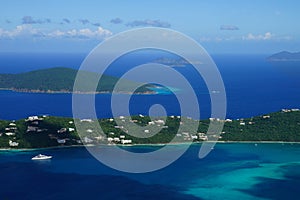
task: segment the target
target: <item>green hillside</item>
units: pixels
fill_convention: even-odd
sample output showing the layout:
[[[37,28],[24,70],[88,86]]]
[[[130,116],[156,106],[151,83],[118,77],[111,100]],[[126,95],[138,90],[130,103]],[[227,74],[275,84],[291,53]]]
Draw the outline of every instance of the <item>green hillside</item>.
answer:
[[[81,138],[79,136],[74,123],[74,119],[70,118],[46,116],[35,116],[24,120],[10,121],[0,120],[0,148],[32,148],[62,146],[77,145],[82,145],[82,139],[87,143],[96,145],[101,144],[124,144],[124,140],[131,144],[154,144],[169,143],[173,138],[177,142],[200,141],[207,140],[207,129],[211,120],[202,120],[198,121],[188,118],[183,117],[181,118],[170,116],[164,119],[158,117],[151,120],[149,116],[141,116],[121,117],[124,124],[116,124],[116,120],[106,119],[93,120],[89,119],[78,121],[81,132]],[[292,109],[251,118],[236,120],[226,120],[223,131],[221,135],[215,135],[215,137],[219,137],[219,141],[271,141],[300,142],[300,111],[297,109]],[[142,136],[154,132],[158,129],[158,133],[150,137],[136,137],[130,134],[128,130]],[[131,126],[135,124],[144,127],[148,124],[147,131],[141,131]],[[187,126],[185,130],[178,130],[182,119]],[[198,126],[198,131],[194,132],[189,125],[196,123]],[[98,122],[103,130],[96,129]],[[219,121],[215,118],[214,121]],[[102,136],[105,134],[106,138]]]
[[[35,91],[44,92],[69,92],[73,91],[73,87],[74,83],[78,70],[68,68],[60,67],[55,67],[57,68],[52,68],[32,71],[30,72],[15,74],[0,74],[0,88],[13,90],[20,91],[27,91],[31,92]],[[119,78],[111,76],[103,75],[98,85],[97,92],[111,92],[115,84]],[[94,83],[98,79],[100,75],[96,73],[88,72],[84,71],[80,71],[80,72],[84,78],[84,84],[83,88],[88,85]],[[135,83],[131,81],[127,80],[117,92],[128,92],[128,87]],[[145,86],[135,91],[138,92],[144,93],[147,92],[152,92]],[[90,91],[86,91],[86,89],[81,89],[83,90],[77,92],[92,92]]]

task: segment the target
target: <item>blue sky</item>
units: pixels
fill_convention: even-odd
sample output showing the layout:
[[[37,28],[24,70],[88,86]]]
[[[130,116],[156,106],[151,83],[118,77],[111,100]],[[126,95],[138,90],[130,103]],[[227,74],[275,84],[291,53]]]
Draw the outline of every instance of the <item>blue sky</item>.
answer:
[[[200,43],[210,53],[274,53],[281,50],[300,51],[300,27],[297,21],[300,17],[300,1],[281,1],[277,0],[271,1],[237,1],[231,0],[225,1],[217,0],[205,1],[200,0],[182,1],[156,0],[146,1],[122,0],[100,1],[61,1],[55,0],[47,1],[29,0],[25,1],[9,0],[1,0],[0,13],[0,52],[84,52],[88,52],[96,45],[104,39],[122,31],[143,27],[154,26],[174,29],[191,37]]]

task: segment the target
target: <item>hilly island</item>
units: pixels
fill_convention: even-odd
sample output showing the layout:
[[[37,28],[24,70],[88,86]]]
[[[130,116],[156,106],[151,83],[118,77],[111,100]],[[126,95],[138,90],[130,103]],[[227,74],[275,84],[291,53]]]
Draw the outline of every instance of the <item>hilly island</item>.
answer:
[[[267,60],[272,62],[276,62],[293,61],[300,61],[300,52],[295,52],[281,51],[281,52],[274,54],[268,57]]]
[[[25,92],[44,92],[53,93],[86,92],[95,92],[93,91],[86,91],[85,89],[77,91],[73,91],[73,87],[76,76],[79,71],[74,69],[62,67],[56,67],[54,68],[44,69],[32,71],[24,73],[12,74],[0,74],[0,88],[2,89],[18,91]],[[115,85],[119,79],[119,78],[113,76],[105,75],[101,75],[97,73],[85,71],[80,71],[82,77],[85,77],[84,86],[95,83],[101,77],[99,81],[96,93],[109,93],[113,92],[122,93],[129,93],[128,88],[136,83],[132,81],[128,80],[123,80],[123,84],[118,90],[114,90]],[[147,84],[137,89],[134,93],[141,93],[145,94],[152,93],[156,93],[152,90],[148,88],[155,87],[155,85]]]
[[[69,118],[49,116],[30,116],[26,119],[22,119],[15,121],[0,120],[0,148],[15,148],[19,149],[38,148],[80,145],[87,144],[91,145],[108,144],[122,145],[141,144],[165,144],[175,140],[180,143],[189,142],[214,141],[218,140],[223,142],[236,141],[253,141],[260,142],[264,141],[279,142],[300,142],[300,113],[299,109],[283,109],[281,111],[251,118],[231,120],[232,119],[221,120],[217,119],[195,120],[190,118],[177,116],[159,117],[151,118],[147,116],[140,115],[136,116],[120,116],[116,119],[100,119],[96,120],[88,119],[78,119],[75,127],[75,122],[73,118]],[[213,122],[220,122],[224,122],[224,127],[222,133],[214,135],[208,136],[207,132],[209,124]],[[149,127],[143,131],[139,131],[133,130],[135,134],[143,136],[141,137],[132,136],[128,130],[129,125],[139,125],[139,127]],[[186,122],[187,128],[191,123],[195,123],[199,126],[197,131],[189,130],[180,131],[179,126]],[[158,133],[150,137],[144,137],[146,135],[151,133],[154,129],[159,129]],[[81,129],[80,137],[77,131],[79,122]],[[117,119],[122,121],[124,125],[116,124]],[[96,123],[101,125],[101,130],[97,129],[95,125]]]

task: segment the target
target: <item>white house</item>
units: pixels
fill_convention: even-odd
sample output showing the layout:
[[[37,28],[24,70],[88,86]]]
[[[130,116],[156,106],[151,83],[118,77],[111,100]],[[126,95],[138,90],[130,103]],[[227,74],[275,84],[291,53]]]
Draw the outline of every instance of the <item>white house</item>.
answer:
[[[147,123],[149,124],[147,125],[154,125],[156,123],[152,121],[151,121]]]
[[[84,142],[87,143],[92,143],[93,141],[93,140],[87,137],[84,137]]]
[[[64,133],[68,130],[66,128],[62,128],[58,130],[57,129],[57,133]]]
[[[194,140],[198,139],[198,136],[197,135],[193,135],[190,137]]]
[[[95,140],[103,140],[103,136],[97,136],[93,138],[97,139]]]
[[[191,137],[190,136],[188,132],[182,132],[183,137],[187,138]]]
[[[27,132],[32,132],[30,131],[35,132],[36,132],[38,128],[39,127],[32,126],[28,126],[27,128]]]
[[[165,123],[164,120],[158,119],[160,120],[156,120],[155,123],[160,124],[164,124]]]
[[[268,119],[272,116],[266,115],[265,115],[264,114],[263,119]]]
[[[19,144],[19,143],[11,141],[10,139],[9,141],[9,146],[14,147],[18,146]]]
[[[39,119],[38,116],[29,116],[27,120],[30,121],[38,120]]]
[[[57,139],[57,142],[60,144],[65,144],[66,142],[66,140],[64,139]]]
[[[93,120],[91,119],[81,119],[80,122],[93,122]]]
[[[132,142],[132,140],[126,140],[125,139],[121,140],[121,143],[124,144],[131,144]]]

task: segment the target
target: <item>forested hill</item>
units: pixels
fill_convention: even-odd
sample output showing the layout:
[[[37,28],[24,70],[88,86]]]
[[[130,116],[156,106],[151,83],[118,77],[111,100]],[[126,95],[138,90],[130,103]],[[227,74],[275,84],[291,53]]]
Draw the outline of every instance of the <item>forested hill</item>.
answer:
[[[0,88],[5,89],[28,92],[72,92],[74,83],[78,70],[67,68],[61,67],[57,67],[53,68],[37,70],[24,73],[14,74],[0,74]],[[113,88],[115,84],[118,80],[118,78],[113,76],[103,75],[98,85],[97,92],[112,92]],[[90,84],[97,80],[100,75],[96,73],[90,72],[85,72],[81,71],[82,75],[86,78],[84,82],[86,84]],[[128,92],[126,88],[134,83],[132,81],[126,80],[124,86],[115,92]],[[136,91],[142,93],[151,92],[146,86]],[[84,92],[90,92],[89,90]]]
[[[115,119],[84,119],[75,121],[71,118],[47,116],[31,116],[26,119],[22,119],[15,121],[0,120],[0,148],[34,148],[64,146],[74,145],[91,144],[95,145],[106,144],[114,144],[118,145],[129,144],[164,144],[175,141],[179,142],[208,141],[207,131],[210,123],[217,123],[222,121],[217,119],[195,120],[190,118],[170,116],[168,117],[152,117],[140,115],[138,116],[119,116],[123,124],[117,124]],[[257,142],[262,141],[279,142],[300,142],[300,109],[283,109],[282,111],[245,119],[233,120],[227,118],[224,122],[224,128],[221,135],[211,135],[210,137],[214,138],[212,141],[219,139],[219,141],[253,141]],[[136,137],[127,131],[130,126],[131,131],[141,137]],[[145,131],[134,128],[138,125],[146,128]],[[183,131],[180,127],[181,122],[187,126]],[[193,130],[194,124],[198,125],[198,131]],[[80,138],[77,131],[80,126]],[[150,134],[158,130],[158,132],[152,136]],[[98,127],[100,123],[101,131]],[[77,122],[76,127],[74,122]]]

